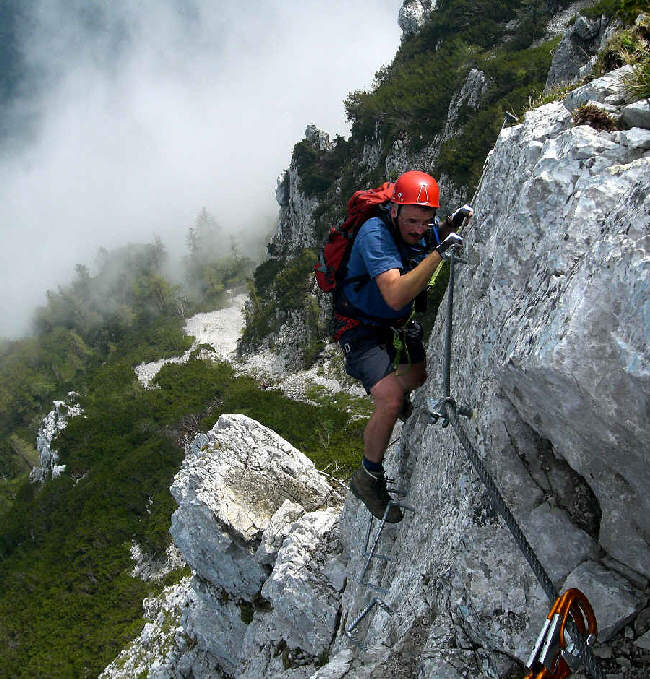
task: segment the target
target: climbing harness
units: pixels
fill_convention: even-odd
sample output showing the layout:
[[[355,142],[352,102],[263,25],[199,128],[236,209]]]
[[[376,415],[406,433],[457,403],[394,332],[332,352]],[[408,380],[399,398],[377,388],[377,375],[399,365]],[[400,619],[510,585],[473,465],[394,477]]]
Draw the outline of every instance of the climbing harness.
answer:
[[[448,299],[443,372],[443,396],[438,399],[429,399],[429,413],[434,424],[440,421],[445,428],[450,422],[456,435],[486,488],[492,507],[503,519],[551,603],[559,597],[552,581],[518,525],[514,516],[507,506],[492,477],[459,422],[458,416],[470,417],[473,411],[467,406],[457,406],[455,399],[451,396],[450,375],[451,353],[451,343],[453,327],[453,294],[455,279],[455,267],[457,263],[467,263],[456,255],[456,245],[449,252],[450,274],[447,292]],[[565,616],[564,626],[571,640],[572,655],[584,662],[586,668],[595,679],[605,679],[602,671],[583,636],[582,629],[573,616]],[[581,594],[582,598],[574,597],[569,600],[582,602],[587,599]],[[586,605],[593,616],[588,600]],[[595,630],[595,616],[593,620]]]
[[[391,326],[393,333],[393,346],[395,350],[395,357],[393,361],[393,369],[398,376],[401,374],[405,374],[410,370],[411,364],[411,359],[410,354],[404,333],[407,326],[409,325],[415,314],[415,308],[413,308],[407,320],[399,327]],[[402,354],[405,352],[408,366],[405,373],[399,373],[399,366],[402,362]]]
[[[592,608],[587,598],[580,590],[573,588],[568,590],[555,601],[542,628],[527,664],[528,672],[525,679],[564,679],[582,666],[582,657],[574,643],[571,634],[567,630],[567,621],[571,618],[580,635],[587,635],[586,642],[587,646],[592,646],[595,642],[597,634],[597,622]]]

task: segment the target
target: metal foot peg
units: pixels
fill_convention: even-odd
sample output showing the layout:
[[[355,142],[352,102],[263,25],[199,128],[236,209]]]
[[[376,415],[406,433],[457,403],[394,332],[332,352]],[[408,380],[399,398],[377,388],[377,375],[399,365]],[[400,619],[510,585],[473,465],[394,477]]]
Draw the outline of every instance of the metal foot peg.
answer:
[[[384,602],[376,597],[373,597],[370,602],[351,624],[344,629],[346,636],[352,640],[357,645],[361,645],[356,634],[355,635],[355,630],[360,623],[370,612],[374,606],[378,606],[387,612],[387,613],[392,615],[392,612],[389,606]]]
[[[383,516],[378,527],[377,532],[373,540],[370,550],[367,549],[368,540],[372,523],[372,515],[371,517],[366,540],[366,547],[363,552],[366,556],[366,560],[359,579],[360,583],[364,583],[364,579],[370,565],[372,559],[376,557],[376,550],[381,534],[386,523],[386,519],[390,511],[391,507],[396,506],[411,511],[415,512],[414,508],[403,503],[391,499],[387,505]],[[382,554],[382,558],[386,558]]]
[[[429,414],[434,425],[440,420],[443,428],[446,428],[449,424],[449,419],[447,413],[447,402],[453,402],[453,399],[448,397],[444,397],[437,400],[430,398],[428,400],[428,408]]]

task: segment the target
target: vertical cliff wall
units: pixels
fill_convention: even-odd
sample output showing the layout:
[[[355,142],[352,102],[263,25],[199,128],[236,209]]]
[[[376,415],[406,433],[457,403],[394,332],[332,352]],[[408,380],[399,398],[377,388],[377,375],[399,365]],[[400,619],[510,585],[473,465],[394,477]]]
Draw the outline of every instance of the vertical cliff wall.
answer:
[[[455,295],[452,394],[474,407],[474,417],[462,426],[482,455],[537,554],[558,588],[577,586],[589,595],[597,613],[603,642],[629,623],[646,603],[650,561],[648,441],[648,302],[650,289],[650,130],[639,128],[611,133],[573,124],[570,109],[586,95],[620,106],[622,70],[574,92],[566,101],[549,104],[527,114],[523,124],[503,130],[489,159],[466,240],[469,263],[460,270]],[[365,667],[375,676],[505,676],[515,660],[525,660],[547,608],[546,598],[504,524],[493,514],[484,490],[452,430],[433,425],[426,411],[427,398],[440,396],[445,315],[441,313],[428,346],[429,379],[418,395],[415,413],[404,428],[400,452],[393,457],[392,471],[416,510],[383,539],[382,551],[397,559],[394,564],[374,566],[369,579],[389,590],[383,597],[393,614],[378,608],[362,631],[367,644]],[[357,536],[364,520],[362,509],[350,502],[345,515],[346,535]],[[350,621],[363,603],[363,588],[351,584],[343,601]],[[351,537],[348,542],[353,564],[360,568],[359,541]]]
[[[612,133],[574,124],[570,109],[587,96],[629,115],[621,98],[624,67],[526,115],[523,123],[503,130],[489,158],[466,239],[467,261],[458,272],[454,310],[452,394],[473,407],[473,418],[461,422],[557,589],[580,587],[592,601],[599,623],[599,652],[608,675],[624,668],[626,677],[641,679],[648,667],[650,549],[648,453],[650,374],[647,369],[650,285],[650,128],[636,127]],[[171,622],[162,673],[148,676],[319,679],[421,677],[518,677],[549,607],[543,590],[490,501],[453,430],[434,423],[428,413],[429,399],[440,396],[445,314],[440,314],[428,345],[429,379],[416,395],[414,412],[387,456],[387,468],[413,508],[399,524],[385,527],[377,550],[390,560],[374,560],[361,583],[370,514],[338,484],[330,485],[301,454],[276,435],[244,416],[222,416],[212,431],[196,438],[171,489],[179,504],[171,530],[194,575],[168,596]],[[158,612],[140,641],[140,652],[162,642],[150,630],[164,628]],[[114,667],[104,676],[126,676]],[[344,632],[356,623],[353,640]]]

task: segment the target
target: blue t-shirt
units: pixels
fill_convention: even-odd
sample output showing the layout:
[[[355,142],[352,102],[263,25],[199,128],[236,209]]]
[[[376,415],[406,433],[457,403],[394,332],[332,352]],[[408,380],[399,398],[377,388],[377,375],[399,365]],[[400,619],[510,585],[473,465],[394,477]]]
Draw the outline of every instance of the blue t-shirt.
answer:
[[[346,280],[359,276],[369,275],[371,280],[345,283],[343,287],[343,293],[351,305],[368,315],[390,320],[407,316],[411,313],[413,302],[409,303],[399,310],[392,309],[385,301],[374,278],[386,271],[397,268],[403,273],[409,270],[426,256],[424,239],[412,247],[403,243],[399,249],[387,225],[378,217],[373,217],[362,225],[353,244],[346,272]]]

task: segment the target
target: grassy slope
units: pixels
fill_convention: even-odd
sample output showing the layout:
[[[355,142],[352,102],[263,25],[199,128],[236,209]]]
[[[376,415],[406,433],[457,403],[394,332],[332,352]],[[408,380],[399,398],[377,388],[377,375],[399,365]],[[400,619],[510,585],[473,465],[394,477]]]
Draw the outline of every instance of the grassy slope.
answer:
[[[123,347],[122,355],[94,371],[82,400],[85,416],[72,419],[55,443],[67,474],[40,487],[22,484],[10,512],[4,517],[0,548],[0,677],[95,677],[142,626],[141,603],[152,587],[130,577],[129,545],[134,538],[152,553],[161,553],[169,542],[168,525],[175,506],[168,489],[184,453],[177,442],[186,433],[209,428],[222,412],[241,412],[269,426],[313,458],[320,467],[335,459],[346,469],[357,461],[364,420],[351,421],[345,409],[331,405],[316,407],[289,400],[276,391],[261,391],[251,378],[235,377],[230,366],[193,359],[187,365],[165,365],[158,378],[159,389],[145,390],[137,382],[132,368],[143,347]]]

